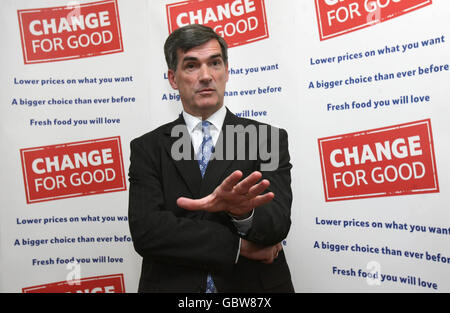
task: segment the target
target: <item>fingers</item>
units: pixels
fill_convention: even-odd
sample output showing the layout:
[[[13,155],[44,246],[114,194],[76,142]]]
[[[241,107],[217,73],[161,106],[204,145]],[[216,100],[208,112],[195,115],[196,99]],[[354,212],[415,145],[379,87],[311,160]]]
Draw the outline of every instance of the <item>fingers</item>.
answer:
[[[269,264],[273,263],[276,258],[277,258],[279,253],[282,249],[281,243],[271,246],[264,247],[246,240],[242,238],[240,254],[245,257],[254,260],[259,261],[265,264]]]
[[[250,202],[249,206],[255,208],[263,205],[272,201],[275,196],[273,192],[270,192],[265,194],[257,196],[250,200]]]
[[[239,194],[246,194],[251,187],[253,186],[261,179],[262,175],[260,172],[256,171],[249,175],[244,179],[240,182],[238,181],[242,178],[243,174],[240,170],[236,170],[225,179],[221,184],[222,188],[226,191],[230,191],[234,190]]]
[[[275,197],[274,193],[270,192],[250,199],[245,200],[244,204],[240,203],[239,203],[234,207],[229,207],[231,206],[226,207],[227,212],[233,215],[237,216],[241,216],[247,214],[256,208],[266,204],[273,200],[274,196]]]
[[[234,191],[241,195],[246,194],[247,194],[252,187],[261,179],[262,175],[260,172],[255,171],[239,183],[234,186]]]
[[[221,186],[225,191],[229,191],[233,190],[233,188],[239,181],[242,178],[243,174],[242,172],[237,170],[238,171],[235,171],[231,174],[222,182]]]
[[[266,179],[265,179],[256,185],[251,186],[251,187],[248,191],[248,197],[251,198],[255,197],[259,195],[266,189],[270,186],[270,182]]]
[[[277,258],[279,254],[282,249],[282,247],[281,243],[279,243],[274,246],[273,247],[273,258],[271,258],[270,263],[271,263]]]
[[[235,192],[239,195],[244,195],[250,199],[256,197],[262,193],[266,189],[270,186],[270,182],[266,179],[265,179],[258,183],[262,176],[260,172],[256,171],[249,175],[244,179],[240,183],[239,181],[243,175],[241,171],[236,171],[231,174],[222,182],[221,187],[225,191],[231,191]]]
[[[276,246],[276,247],[275,251],[276,249],[275,258],[277,258],[279,254],[279,253],[282,249],[282,247],[281,243],[278,243]]]
[[[266,178],[258,183],[262,176],[261,172],[255,171],[240,182],[239,182],[243,175],[241,171],[237,170],[231,174],[215,189],[213,193],[203,198],[195,200],[183,197],[177,198],[177,205],[181,208],[188,210],[195,211],[202,210],[211,212],[226,211],[234,215],[241,215],[246,214],[255,208],[263,205],[273,200],[274,195],[271,191],[265,194],[261,193],[268,188],[270,183]]]
[[[274,262],[274,260],[278,257],[279,253],[282,249],[281,243],[279,243],[275,245],[270,247],[270,251],[267,257],[261,262],[265,264],[270,264]]]

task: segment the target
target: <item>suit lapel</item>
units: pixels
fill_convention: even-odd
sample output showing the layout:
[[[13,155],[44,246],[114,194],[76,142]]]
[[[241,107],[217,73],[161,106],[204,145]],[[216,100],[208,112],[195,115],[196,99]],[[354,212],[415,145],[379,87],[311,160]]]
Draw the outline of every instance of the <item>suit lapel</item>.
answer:
[[[164,139],[164,145],[168,154],[174,163],[178,171],[192,194],[193,198],[198,198],[202,180],[201,173],[199,167],[198,162],[194,157],[194,152],[190,137],[182,115],[180,114],[179,118],[172,123],[168,124],[164,132],[165,136]],[[183,147],[189,149],[189,156],[187,159],[175,160],[172,156],[172,146],[183,136],[188,136],[182,139],[186,141]],[[184,132],[182,133],[176,132],[175,137],[170,136],[173,128],[176,127]]]

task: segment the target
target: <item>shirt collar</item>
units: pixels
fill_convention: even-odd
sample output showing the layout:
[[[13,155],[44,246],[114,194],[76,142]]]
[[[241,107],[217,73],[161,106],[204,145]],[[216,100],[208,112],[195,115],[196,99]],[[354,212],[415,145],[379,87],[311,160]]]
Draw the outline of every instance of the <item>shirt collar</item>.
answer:
[[[217,111],[212,114],[207,120],[208,121],[213,125],[214,125],[217,130],[221,130],[223,125],[226,114],[226,109],[224,105],[222,105],[222,107]],[[194,116],[188,113],[187,113],[184,109],[182,113],[189,133],[192,133],[193,130],[200,125],[200,124],[202,120],[200,117]]]

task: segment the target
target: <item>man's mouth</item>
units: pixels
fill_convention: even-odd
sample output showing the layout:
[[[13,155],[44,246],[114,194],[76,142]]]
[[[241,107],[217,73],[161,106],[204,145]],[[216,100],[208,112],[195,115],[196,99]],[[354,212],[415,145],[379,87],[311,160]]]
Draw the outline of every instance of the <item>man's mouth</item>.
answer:
[[[199,94],[204,95],[208,95],[213,93],[214,91],[215,93],[215,89],[213,88],[203,88],[201,89],[200,89],[196,92]]]

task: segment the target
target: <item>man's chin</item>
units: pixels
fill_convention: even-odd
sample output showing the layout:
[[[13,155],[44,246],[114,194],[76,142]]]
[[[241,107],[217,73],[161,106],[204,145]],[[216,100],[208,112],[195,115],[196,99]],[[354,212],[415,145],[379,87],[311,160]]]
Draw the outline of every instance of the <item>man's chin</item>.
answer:
[[[220,105],[218,101],[203,101],[205,102],[200,102],[197,104],[197,108],[202,111],[207,111],[217,109],[221,108],[220,107]]]

